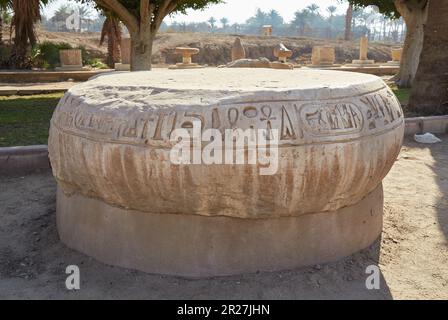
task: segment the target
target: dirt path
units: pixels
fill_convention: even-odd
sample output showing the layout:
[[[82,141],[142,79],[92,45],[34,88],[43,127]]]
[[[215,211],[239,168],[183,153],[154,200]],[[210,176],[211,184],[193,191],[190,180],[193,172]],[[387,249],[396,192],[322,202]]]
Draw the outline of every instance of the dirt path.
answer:
[[[0,177],[0,299],[59,298],[77,299],[81,298],[122,299],[323,299],[402,299],[406,298],[427,299],[448,299],[448,135],[442,144],[427,147],[408,141],[392,171],[385,181],[385,224],[383,238],[369,249],[338,262],[290,271],[198,280],[189,280],[166,276],[150,275],[135,271],[107,266],[67,248],[59,242],[55,226],[55,183],[50,173],[46,172],[24,177]],[[74,264],[81,268],[81,291],[70,292],[65,289],[65,267]],[[381,289],[370,291],[365,288],[365,268],[373,264],[379,265],[382,273]]]

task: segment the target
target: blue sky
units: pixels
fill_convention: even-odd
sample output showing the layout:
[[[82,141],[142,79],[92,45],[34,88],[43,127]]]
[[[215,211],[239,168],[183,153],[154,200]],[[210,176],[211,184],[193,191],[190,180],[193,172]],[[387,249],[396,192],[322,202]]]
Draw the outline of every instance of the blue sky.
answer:
[[[240,23],[245,21],[254,14],[257,8],[259,8],[265,11],[275,9],[288,21],[292,19],[295,11],[303,8],[310,4],[315,3],[320,7],[322,15],[327,15],[326,8],[331,5],[339,7],[338,13],[344,13],[346,9],[347,4],[337,0],[255,0],[226,0],[226,4],[214,5],[210,6],[210,8],[203,11],[189,11],[187,15],[177,15],[171,18],[166,18],[166,23],[175,20],[178,22],[196,22],[205,21],[212,16],[218,19],[226,16],[232,23],[236,22]],[[61,4],[74,3],[74,1],[66,0],[57,0],[45,9],[44,12],[47,16],[51,16],[55,9],[59,7]]]

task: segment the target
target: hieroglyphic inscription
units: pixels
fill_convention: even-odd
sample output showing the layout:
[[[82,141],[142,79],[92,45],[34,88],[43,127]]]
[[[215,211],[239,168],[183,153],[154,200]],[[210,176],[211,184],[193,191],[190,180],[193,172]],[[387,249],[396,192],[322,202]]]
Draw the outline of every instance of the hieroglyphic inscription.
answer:
[[[75,98],[67,97],[61,104],[56,113],[55,123],[63,129],[81,134],[134,144],[149,145],[158,145],[169,142],[171,134],[174,130],[180,128],[192,130],[194,122],[200,122],[203,130],[210,129],[218,129],[223,136],[226,129],[265,129],[269,140],[272,128],[280,131],[280,142],[298,142],[306,136],[332,139],[332,137],[351,135],[370,130],[378,131],[384,129],[402,117],[401,111],[393,94],[385,91],[365,95],[352,102],[331,102],[327,101],[311,103],[307,102],[294,102],[290,101],[280,102],[241,103],[229,105],[219,105],[208,107],[192,107],[188,109],[164,108],[124,108],[119,110],[101,109],[87,106]]]
[[[362,97],[360,101],[368,107],[367,114],[368,128],[371,130],[384,127],[389,125],[393,123],[397,120],[402,117],[401,109],[397,105],[397,101],[395,97],[392,92],[387,91],[387,93],[383,94],[376,93]]]
[[[333,103],[331,104],[313,104],[304,106],[302,110],[302,116],[306,124],[311,132],[317,135],[332,134],[346,134],[356,132],[360,132],[363,128],[363,116],[361,110],[357,106],[352,103]]]

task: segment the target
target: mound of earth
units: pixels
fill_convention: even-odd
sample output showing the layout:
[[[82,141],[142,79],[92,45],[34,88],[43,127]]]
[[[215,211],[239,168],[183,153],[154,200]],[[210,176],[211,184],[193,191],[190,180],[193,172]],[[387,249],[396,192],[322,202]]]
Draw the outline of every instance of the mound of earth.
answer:
[[[246,58],[255,59],[265,57],[272,61],[277,60],[273,53],[275,46],[281,43],[294,52],[290,60],[299,64],[311,62],[312,47],[320,45],[329,45],[335,47],[336,55],[336,63],[344,63],[359,58],[359,40],[349,41],[291,37],[267,37],[248,35],[201,33],[185,33],[161,32],[155,38],[153,60],[154,64],[163,63],[173,64],[181,60],[174,52],[175,47],[195,47],[201,49],[200,53],[193,57],[194,62],[215,66],[225,64],[231,61],[231,47],[236,37],[240,37],[246,52]],[[92,57],[105,58],[107,51],[107,45],[99,46],[100,33],[50,32],[38,29],[38,38],[40,42],[49,41],[57,43],[64,42],[69,43],[74,47],[83,46]],[[379,62],[391,61],[391,48],[394,44],[372,42],[369,46],[369,58]],[[3,39],[9,39],[9,35],[5,34]]]
[[[274,55],[274,49],[279,43],[283,43],[287,48],[294,52],[290,60],[300,64],[311,62],[311,55],[313,46],[328,45],[335,47],[336,55],[336,63],[345,63],[359,58],[359,41],[328,40],[324,39],[289,37],[269,37],[242,35],[220,34],[182,33],[160,33],[156,38],[154,46],[154,52],[153,63],[161,63],[165,62],[171,64],[179,61],[179,57],[174,54],[174,48],[180,46],[186,46],[200,48],[201,52],[192,58],[198,63],[212,65],[219,65],[227,63],[231,60],[231,48],[236,37],[240,37],[245,48],[246,52],[246,58],[253,59],[257,59],[261,57],[265,57],[272,61],[278,60]],[[378,43],[371,43],[369,47],[369,58],[379,62],[391,61],[391,50],[392,44]]]

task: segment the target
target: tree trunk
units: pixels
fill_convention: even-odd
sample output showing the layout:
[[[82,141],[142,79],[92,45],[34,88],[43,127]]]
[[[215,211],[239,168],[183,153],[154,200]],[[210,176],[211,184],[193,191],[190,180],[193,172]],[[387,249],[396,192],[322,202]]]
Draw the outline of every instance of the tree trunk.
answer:
[[[106,60],[106,64],[112,69],[115,67],[115,63],[120,61],[120,45],[122,37],[122,32],[120,23],[119,19],[109,12],[105,12],[106,18],[103,24],[101,33],[100,46],[104,43],[106,36],[108,40],[108,51]]]
[[[347,10],[345,22],[345,40],[348,41],[352,40],[352,29],[353,11],[353,5],[351,4],[349,4],[349,6]]]
[[[444,115],[448,114],[448,63],[448,34],[446,30],[448,30],[448,1],[437,1],[431,0],[429,3],[428,20],[424,30],[425,35],[423,47],[417,72],[411,93],[409,107],[414,111],[427,115]]]
[[[135,34],[131,34],[131,71],[150,71],[152,68],[152,64],[151,60],[152,56],[153,40],[154,40],[155,32],[150,31],[150,28],[146,28]]]
[[[3,11],[4,10],[0,9],[0,45],[4,44],[3,43]]]
[[[400,88],[407,88],[411,87],[416,74],[423,45],[424,31],[424,27],[427,17],[427,1],[423,0],[395,0],[395,6],[405,21],[407,30],[403,51],[399,74],[397,83]]]

